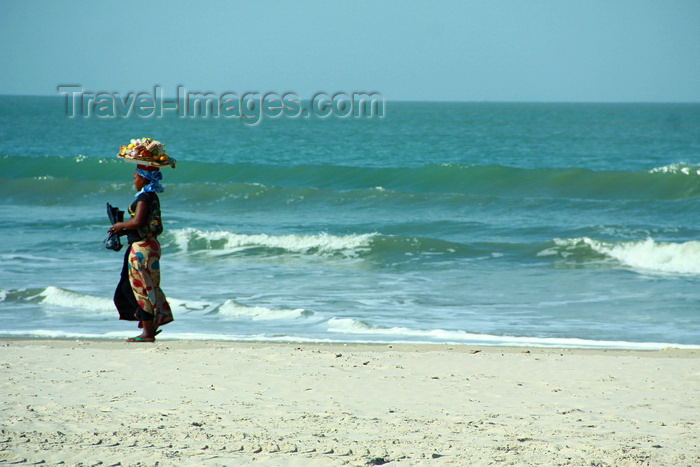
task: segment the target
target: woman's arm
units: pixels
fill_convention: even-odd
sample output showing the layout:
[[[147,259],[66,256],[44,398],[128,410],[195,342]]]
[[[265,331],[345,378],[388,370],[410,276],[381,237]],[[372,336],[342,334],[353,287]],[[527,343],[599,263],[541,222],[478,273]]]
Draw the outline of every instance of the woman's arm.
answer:
[[[112,225],[107,232],[116,233],[120,235],[125,234],[124,230],[136,230],[146,222],[148,206],[145,201],[137,201],[135,216],[129,220],[124,222],[118,222]]]

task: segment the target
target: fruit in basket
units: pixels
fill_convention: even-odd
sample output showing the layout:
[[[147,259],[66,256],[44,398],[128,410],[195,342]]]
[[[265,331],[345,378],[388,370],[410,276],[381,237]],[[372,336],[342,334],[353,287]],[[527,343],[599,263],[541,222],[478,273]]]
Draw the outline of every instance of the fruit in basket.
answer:
[[[174,168],[176,163],[176,160],[168,156],[164,148],[164,144],[151,138],[141,138],[137,139],[132,139],[128,145],[122,145],[117,156],[123,158],[139,163],[141,163],[158,166],[164,166],[169,165]]]

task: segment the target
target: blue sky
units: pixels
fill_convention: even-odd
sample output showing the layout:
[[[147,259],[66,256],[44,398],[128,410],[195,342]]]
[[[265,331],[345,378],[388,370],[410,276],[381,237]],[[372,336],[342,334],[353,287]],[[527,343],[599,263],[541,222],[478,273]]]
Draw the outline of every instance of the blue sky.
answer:
[[[187,2],[20,1],[0,0],[0,94],[58,95],[58,84],[79,84],[87,91],[127,93],[152,90],[155,84],[174,95],[178,84],[189,90],[219,94],[226,92],[294,92],[304,99],[318,92],[380,92],[386,100],[700,102],[700,1],[612,1],[503,1],[401,2],[397,1]]]

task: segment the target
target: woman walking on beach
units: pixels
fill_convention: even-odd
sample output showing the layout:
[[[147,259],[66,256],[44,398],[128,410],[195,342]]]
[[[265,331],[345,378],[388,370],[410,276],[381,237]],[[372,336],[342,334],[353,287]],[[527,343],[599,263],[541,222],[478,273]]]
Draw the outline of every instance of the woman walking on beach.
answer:
[[[128,209],[131,217],[128,221],[115,223],[108,231],[120,235],[126,235],[129,243],[124,259],[120,280],[114,295],[114,302],[119,312],[120,319],[140,322],[138,327],[143,329],[141,334],[126,341],[133,342],[154,342],[156,335],[160,332],[159,327],[173,321],[171,309],[160,287],[160,267],[159,263],[161,252],[158,236],[163,230],[161,219],[160,202],[156,193],[164,191],[161,185],[162,174],[156,166],[138,165],[133,175],[135,188],[138,192],[135,199]]]

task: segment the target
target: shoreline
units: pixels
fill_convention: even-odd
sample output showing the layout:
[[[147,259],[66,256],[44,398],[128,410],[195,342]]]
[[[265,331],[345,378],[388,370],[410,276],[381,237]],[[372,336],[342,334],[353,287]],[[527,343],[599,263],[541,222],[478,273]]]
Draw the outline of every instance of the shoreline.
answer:
[[[303,346],[332,348],[336,347],[356,350],[416,352],[447,351],[461,353],[470,353],[474,350],[489,353],[521,353],[525,352],[548,353],[552,352],[621,354],[638,353],[642,355],[674,356],[700,357],[700,346],[676,346],[672,344],[667,347],[657,349],[608,347],[582,347],[484,344],[469,343],[419,342],[353,342],[331,341],[278,341],[256,340],[179,339],[165,337],[149,343],[144,343],[140,345],[173,345],[189,349],[229,346],[234,347],[249,346],[257,348],[270,346],[275,347]],[[125,338],[26,337],[0,336],[0,348],[6,343],[20,343],[37,345],[55,343],[57,347],[69,347],[76,344],[119,345],[127,343]]]
[[[2,382],[0,462],[31,463],[104,464],[217,465],[482,465],[487,463],[529,465],[692,465],[700,463],[700,441],[697,436],[700,413],[700,349],[639,350],[519,347],[455,344],[375,344],[200,341],[161,340],[154,343],[129,343],[113,340],[0,338],[0,366],[7,377]]]
[[[629,351],[650,352],[675,350],[684,351],[700,351],[700,345],[690,344],[652,342],[617,341],[590,341],[573,338],[561,339],[561,342],[543,343],[525,340],[520,343],[492,343],[488,341],[374,341],[364,340],[350,341],[300,338],[296,340],[292,337],[282,339],[234,338],[223,338],[219,335],[215,334],[209,338],[195,337],[183,337],[177,334],[166,334],[158,338],[157,343],[179,343],[183,345],[187,343],[213,343],[237,345],[255,344],[288,345],[368,346],[380,348],[384,346],[394,346],[406,349],[412,347],[428,349],[432,348],[447,347],[458,349],[466,347],[500,349],[530,349],[557,350],[561,349],[601,351]],[[134,332],[122,332],[108,337],[100,336],[96,337],[85,335],[28,335],[0,334],[0,343],[7,341],[28,341],[118,343],[125,341]],[[570,342],[579,342],[577,346]]]

